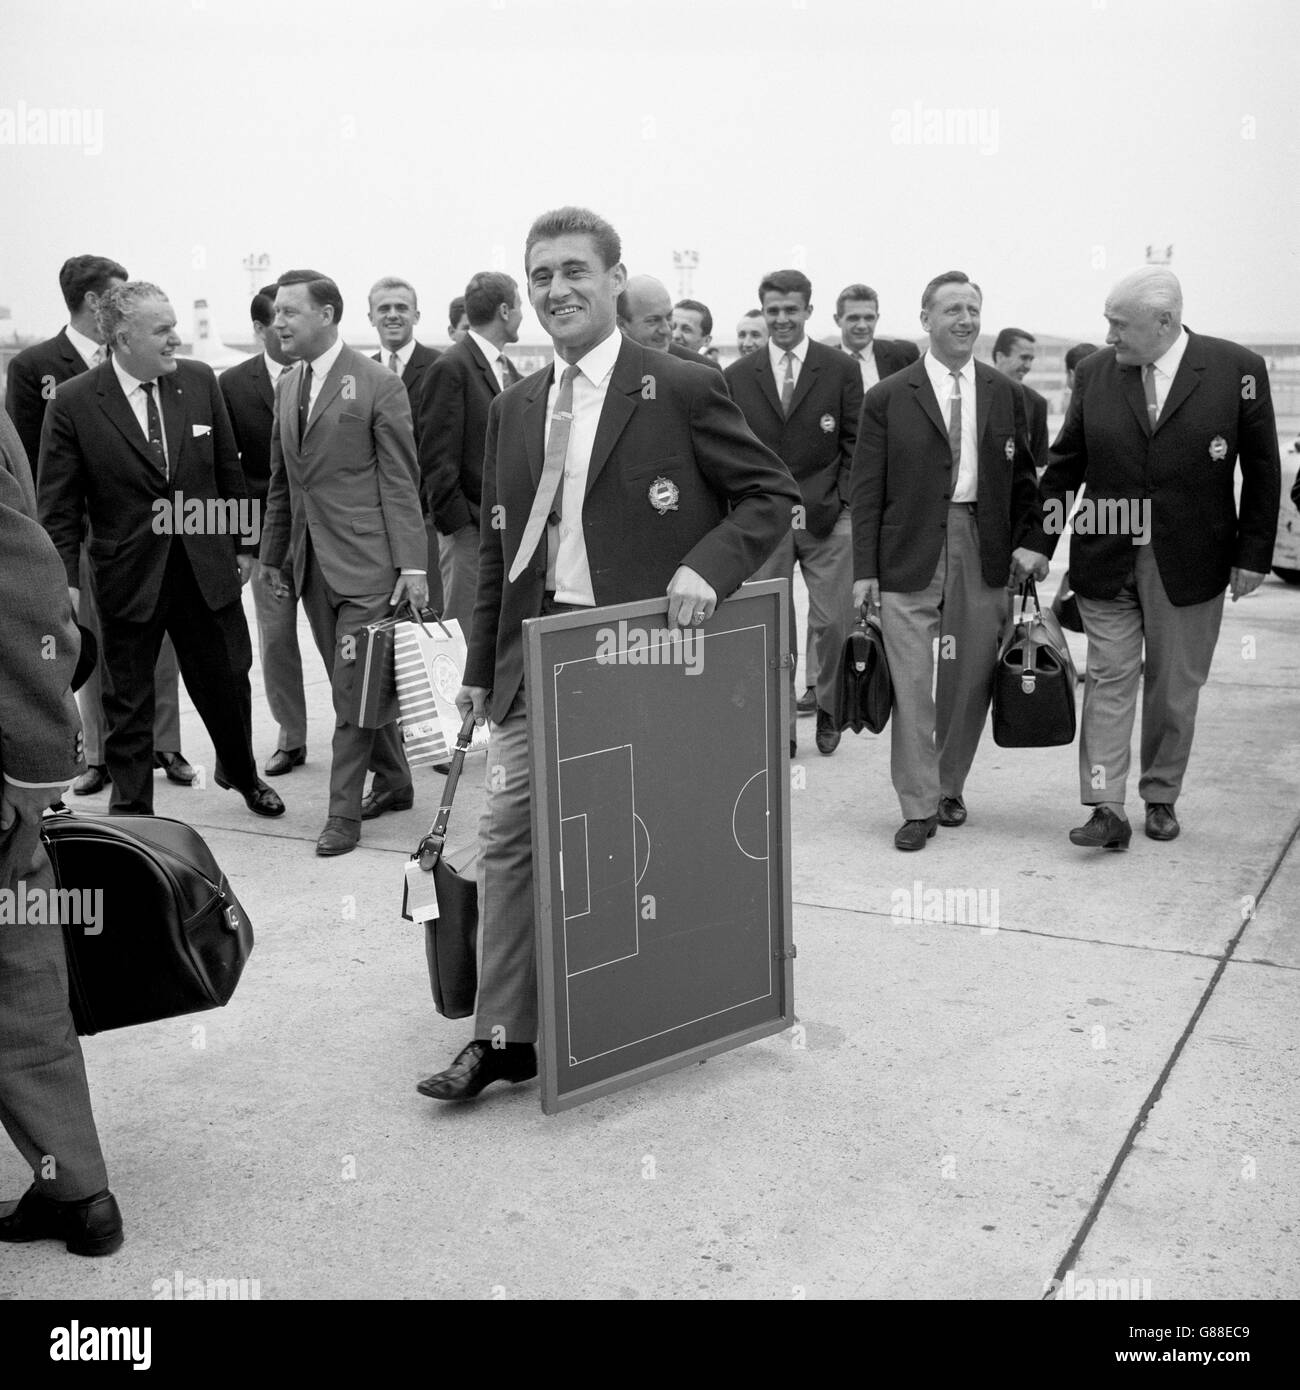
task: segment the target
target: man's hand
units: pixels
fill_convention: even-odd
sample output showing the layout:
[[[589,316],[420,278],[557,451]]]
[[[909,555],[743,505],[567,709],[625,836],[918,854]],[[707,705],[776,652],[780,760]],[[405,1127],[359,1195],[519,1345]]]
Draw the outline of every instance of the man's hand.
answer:
[[[669,625],[698,626],[712,616],[717,606],[717,595],[712,586],[693,570],[681,565],[675,572],[667,588],[669,602],[667,617]]]
[[[241,553],[236,556],[236,563],[240,578],[241,588],[248,583],[253,574],[255,559],[254,555]]]
[[[855,580],[852,589],[852,598],[855,611],[860,611],[866,602],[872,607],[880,607],[880,588],[878,579],[869,579]]]
[[[289,587],[284,581],[279,568],[260,561],[257,566],[258,580],[266,586],[277,601],[283,600],[289,593]]]
[[[80,592],[78,588],[70,587],[68,591],[73,612],[74,618],[79,612],[79,602]]]
[[[0,798],[0,832],[8,832],[19,819],[29,825],[39,824],[43,811],[60,802],[64,787],[23,787],[5,781]]]
[[[1259,572],[1255,572],[1233,567],[1230,576],[1231,597],[1233,602],[1253,592],[1265,580],[1266,574]]]
[[[1045,579],[1049,573],[1050,565],[1048,558],[1044,555],[1026,547],[1019,547],[1013,552],[1010,585],[1018,585],[1031,577],[1037,581]]]
[[[472,709],[475,717],[475,723],[480,725],[486,722],[488,701],[491,691],[486,688],[474,686],[461,686],[457,692],[455,702],[463,722]]]
[[[423,574],[405,574],[399,576],[390,599],[390,604],[395,607],[403,601],[409,602],[414,612],[418,613],[427,605],[429,593],[426,578]]]

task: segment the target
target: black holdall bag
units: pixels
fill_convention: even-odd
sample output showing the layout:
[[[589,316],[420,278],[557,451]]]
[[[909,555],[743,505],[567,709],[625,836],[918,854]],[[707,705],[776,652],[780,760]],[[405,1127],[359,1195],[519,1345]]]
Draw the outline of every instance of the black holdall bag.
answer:
[[[839,677],[835,689],[836,696],[835,727],[841,731],[851,729],[856,734],[866,728],[879,735],[887,725],[893,705],[892,682],[887,661],[879,615],[864,605],[842,648]]]
[[[254,943],[251,923],[201,835],[183,822],[152,816],[99,817],[63,812],[43,818],[40,834],[61,893],[60,912],[67,952],[70,1002],[77,1033],[85,1035],[224,1006],[232,996]]]
[[[446,833],[455,794],[474,729],[473,711],[464,719],[450,763],[442,800],[433,824],[407,862],[401,915],[406,920],[424,920],[426,954],[431,990],[437,1012],[450,1020],[467,1017],[473,1014],[478,983],[477,968],[478,910],[476,875],[477,845],[454,866],[445,853]],[[416,915],[420,905],[431,896],[436,899],[436,916],[423,918]],[[421,902],[412,903],[413,885]]]
[[[1077,725],[1075,698],[1076,673],[1067,642],[1055,615],[1040,608],[1033,579],[1026,580],[1020,588],[1021,613],[1003,641],[995,669],[992,705],[994,742],[1003,747],[1038,747],[1068,745],[1074,741]]]

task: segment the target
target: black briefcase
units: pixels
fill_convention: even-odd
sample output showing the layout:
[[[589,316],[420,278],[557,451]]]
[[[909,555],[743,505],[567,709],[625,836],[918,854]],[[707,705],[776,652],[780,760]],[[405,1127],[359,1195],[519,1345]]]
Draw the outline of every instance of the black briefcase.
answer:
[[[841,731],[849,729],[858,734],[865,728],[878,735],[887,725],[893,702],[892,685],[879,617],[864,607],[842,648],[839,678],[835,685],[836,705],[833,715],[836,727]]]
[[[70,1002],[77,1033],[85,1035],[224,1006],[232,996],[254,943],[252,925],[205,842],[192,827],[175,820],[151,816],[94,817],[65,812],[44,818],[40,833],[62,895],[60,916],[67,950]]]
[[[1071,744],[1078,726],[1075,699],[1076,674],[1069,648],[1056,616],[1039,608],[1035,584],[1030,578],[1020,588],[1022,612],[1003,641],[995,670],[992,704],[992,718],[994,741],[1002,747],[1039,747]]]
[[[437,1012],[452,1020],[473,1014],[478,985],[477,968],[478,913],[476,874],[477,849],[472,850],[454,867],[445,853],[446,832],[453,801],[475,725],[472,713],[464,720],[450,764],[441,804],[431,828],[410,857],[411,866],[418,863],[421,873],[432,874],[439,915],[425,921],[425,945],[431,991]],[[409,910],[410,880],[404,886],[402,915],[407,920],[415,920]]]

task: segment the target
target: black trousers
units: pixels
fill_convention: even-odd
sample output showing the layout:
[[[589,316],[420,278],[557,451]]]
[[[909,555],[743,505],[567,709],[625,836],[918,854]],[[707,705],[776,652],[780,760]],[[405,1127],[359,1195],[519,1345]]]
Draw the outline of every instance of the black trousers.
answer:
[[[151,815],[153,807],[153,728],[155,689],[153,670],[165,631],[172,639],[185,686],[213,742],[217,760],[228,780],[241,791],[252,791],[258,780],[248,725],[251,721],[251,642],[241,602],[237,600],[216,611],[209,608],[196,583],[182,543],[172,541],[156,612],[145,622],[125,622],[101,613],[104,669],[104,709],[108,730],[105,740],[105,759],[113,786],[110,813]]]

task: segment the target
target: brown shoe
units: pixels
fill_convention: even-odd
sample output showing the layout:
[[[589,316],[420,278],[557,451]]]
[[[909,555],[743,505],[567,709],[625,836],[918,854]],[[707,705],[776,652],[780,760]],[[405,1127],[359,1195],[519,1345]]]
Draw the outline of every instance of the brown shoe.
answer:
[[[320,857],[331,857],[348,853],[356,848],[360,837],[360,827],[358,822],[343,817],[329,816],[316,844],[316,855]]]

